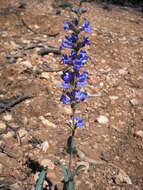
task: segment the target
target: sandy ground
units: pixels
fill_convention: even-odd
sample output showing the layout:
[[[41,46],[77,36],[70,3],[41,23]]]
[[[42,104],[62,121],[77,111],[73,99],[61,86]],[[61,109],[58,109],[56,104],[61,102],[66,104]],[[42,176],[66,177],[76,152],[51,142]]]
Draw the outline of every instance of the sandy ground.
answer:
[[[68,106],[63,106],[59,100],[62,92],[61,88],[60,69],[62,67],[60,55],[50,53],[44,56],[38,55],[38,51],[43,47],[52,46],[59,47],[62,39],[65,34],[63,27],[63,22],[69,18],[69,9],[59,8],[60,2],[51,0],[45,1],[36,0],[22,1],[10,0],[0,0],[0,104],[3,99],[10,98],[17,95],[24,96],[32,96],[32,98],[21,102],[8,111],[0,114],[0,143],[1,147],[0,160],[0,183],[9,184],[12,190],[29,190],[33,189],[42,166],[48,165],[48,169],[47,178],[53,183],[51,190],[56,183],[60,190],[62,185],[62,174],[59,167],[55,166],[52,162],[57,158],[67,164],[68,160],[68,156],[65,151],[66,140],[70,132],[67,125],[71,111]],[[94,31],[90,36],[91,42],[91,46],[86,48],[89,56],[89,61],[86,67],[90,74],[89,86],[86,88],[91,96],[83,104],[78,107],[78,113],[82,114],[86,122],[86,127],[77,131],[76,135],[76,139],[79,149],[84,152],[86,156],[99,161],[105,161],[105,164],[92,164],[86,161],[82,162],[79,157],[74,157],[73,168],[77,163],[86,165],[86,169],[82,171],[76,178],[76,190],[143,190],[143,15],[139,11],[129,8],[114,7],[110,10],[103,9],[102,6],[92,3],[84,3],[84,7],[88,8],[88,12],[84,15],[90,22]]]

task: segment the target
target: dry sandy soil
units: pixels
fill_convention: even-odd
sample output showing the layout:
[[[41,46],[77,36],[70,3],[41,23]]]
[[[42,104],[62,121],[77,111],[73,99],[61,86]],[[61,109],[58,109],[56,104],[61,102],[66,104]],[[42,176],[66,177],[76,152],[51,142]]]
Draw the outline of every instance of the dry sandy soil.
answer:
[[[21,1],[11,0],[0,0],[0,112],[0,186],[9,186],[13,190],[29,190],[33,189],[39,174],[43,166],[48,165],[47,179],[51,182],[51,188],[49,184],[47,189],[53,188],[56,183],[61,190],[63,177],[59,167],[53,164],[54,159],[59,159],[67,164],[68,162],[68,156],[65,151],[66,140],[71,131],[67,125],[70,115],[70,108],[61,104],[59,100],[62,92],[61,87],[60,70],[62,67],[60,55],[52,53],[42,56],[38,54],[39,50],[44,47],[50,46],[59,47],[62,39],[65,34],[63,27],[63,22],[69,18],[69,8],[64,9],[59,6],[61,2],[52,0],[25,0]],[[87,167],[76,178],[76,190],[143,190],[143,16],[140,11],[129,8],[113,7],[109,10],[95,3],[84,3],[84,7],[88,8],[88,12],[84,15],[90,22],[94,31],[90,36],[92,44],[86,49],[90,58],[86,68],[90,74],[89,87],[88,85],[87,90],[91,96],[83,104],[78,107],[78,113],[82,114],[86,122],[86,127],[77,130],[76,137],[78,147],[87,157],[100,162],[96,163],[92,163],[87,160],[82,161],[80,157],[74,156],[73,168],[78,164],[82,163]],[[13,101],[12,97],[19,98],[14,96],[32,96],[27,99],[2,112],[3,108],[2,106]]]

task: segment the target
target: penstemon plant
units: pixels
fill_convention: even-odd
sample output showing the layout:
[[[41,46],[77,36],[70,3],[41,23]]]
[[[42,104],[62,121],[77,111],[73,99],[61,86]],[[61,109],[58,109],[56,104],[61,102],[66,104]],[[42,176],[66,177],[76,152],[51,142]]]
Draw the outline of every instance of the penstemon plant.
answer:
[[[86,51],[82,49],[86,45],[90,45],[90,41],[88,37],[84,37],[80,40],[80,35],[82,32],[86,32],[91,33],[92,31],[91,27],[88,21],[85,19],[83,24],[80,23],[81,15],[85,12],[86,12],[82,7],[82,1],[80,0],[79,3],[78,8],[72,8],[72,13],[73,11],[74,16],[70,21],[66,21],[64,27],[65,30],[69,30],[72,31],[71,35],[69,36],[65,36],[65,37],[62,41],[62,43],[60,48],[62,51],[65,47],[71,50],[70,55],[64,54],[62,56],[62,60],[63,64],[67,65],[67,66],[66,70],[64,70],[61,76],[62,80],[62,84],[63,92],[60,101],[64,104],[70,104],[72,110],[71,119],[69,126],[71,130],[71,136],[68,138],[67,143],[67,151],[70,155],[68,168],[66,168],[60,161],[56,161],[61,167],[64,174],[64,183],[63,190],[74,190],[74,178],[78,171],[81,167],[80,166],[73,171],[72,170],[72,162],[73,154],[77,153],[77,150],[75,140],[75,132],[77,128],[82,128],[85,124],[83,120],[80,116],[77,116],[76,111],[77,104],[84,101],[88,96],[87,92],[83,88],[88,84],[87,80],[89,79],[88,72],[83,70],[84,65],[88,62],[88,57]]]

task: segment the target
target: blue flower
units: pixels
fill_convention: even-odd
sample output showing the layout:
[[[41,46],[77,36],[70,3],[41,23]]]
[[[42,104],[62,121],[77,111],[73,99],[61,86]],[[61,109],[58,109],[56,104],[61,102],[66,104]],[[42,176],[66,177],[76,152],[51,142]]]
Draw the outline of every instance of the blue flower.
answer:
[[[90,41],[88,37],[83,37],[83,39],[81,43],[81,47],[84,47],[86,45],[90,45]]]
[[[65,88],[70,88],[71,84],[72,81],[74,77],[74,73],[69,71],[68,72],[64,72],[61,77],[62,78],[64,82],[63,81],[62,86],[65,90]]]
[[[90,25],[89,21],[85,20],[83,25],[83,29],[86,33],[87,32],[91,33],[92,31],[92,29]]]
[[[86,71],[82,73],[79,77],[77,82],[77,86],[80,87],[84,87],[89,83],[85,80],[89,79],[88,75],[88,71],[87,73]]]
[[[88,96],[87,93],[88,92],[77,90],[75,92],[75,98],[81,101],[84,101],[87,97]]]
[[[62,55],[62,62],[65,64],[71,65],[73,62],[73,61],[76,57],[76,52],[74,51],[72,51],[71,56],[69,56],[65,54]]]
[[[63,39],[60,49],[67,48],[68,48],[72,49],[74,44],[77,42],[78,38],[77,34],[73,33],[72,34],[71,38],[70,36],[65,36],[65,39]]]
[[[75,123],[76,127],[78,127],[83,128],[85,124],[85,123],[81,117],[77,116],[76,119],[76,125]]]
[[[63,102],[63,104],[68,104],[66,103],[70,102],[70,98],[66,96],[63,94],[62,95],[60,99],[61,102]]]
[[[88,57],[86,51],[81,50],[79,55],[77,55],[76,59],[74,61],[74,69],[76,70],[80,70],[80,68],[82,68],[85,62],[86,63],[88,61]]]
[[[64,26],[64,30],[68,30],[72,29],[72,23],[68,21],[65,21]]]
[[[61,76],[64,81],[64,82],[68,83],[72,81],[74,77],[74,73],[70,71],[66,71],[68,72],[65,72],[61,75],[63,76]]]
[[[69,56],[65,54],[63,54],[62,57],[62,62],[65,64],[71,65],[73,61],[71,56]]]

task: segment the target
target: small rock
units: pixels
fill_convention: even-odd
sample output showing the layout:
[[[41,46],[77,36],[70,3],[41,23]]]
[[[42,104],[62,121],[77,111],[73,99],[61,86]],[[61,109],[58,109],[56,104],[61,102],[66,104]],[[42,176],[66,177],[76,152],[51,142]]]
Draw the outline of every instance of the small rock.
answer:
[[[129,72],[125,69],[120,69],[119,72],[120,75],[125,75]]]
[[[3,139],[5,139],[5,140],[13,137],[14,136],[14,132],[13,131],[9,131],[7,134],[3,134]]]
[[[132,182],[129,176],[122,170],[120,170],[119,173],[115,178],[115,180],[116,184],[127,183],[127,184],[132,185]]]
[[[0,174],[2,174],[3,170],[3,166],[4,165],[0,164]]]
[[[140,130],[136,132],[135,135],[142,138],[143,140],[143,131],[141,130]]]
[[[2,122],[0,122],[0,133],[2,133],[6,128],[6,124]]]
[[[97,119],[98,123],[103,124],[107,124],[109,121],[107,117],[102,115],[100,115]]]
[[[21,140],[21,142],[23,142],[27,141],[28,137],[28,133],[25,129],[21,129],[18,131],[19,135],[19,136]]]
[[[43,72],[40,77],[41,79],[45,79],[49,80],[50,78],[48,73],[47,72]]]
[[[40,147],[45,153],[46,153],[49,147],[49,145],[48,141],[46,141],[42,143]]]
[[[39,118],[45,126],[56,128],[57,126],[53,123],[46,119],[42,116],[39,117]]]
[[[8,113],[4,116],[4,120],[7,121],[11,121],[12,119],[12,115]]]
[[[131,105],[135,106],[139,104],[138,100],[134,98],[135,99],[131,99],[130,101]]]
[[[32,68],[32,63],[31,65],[30,61],[26,60],[28,61],[24,61],[20,63],[28,68]]]
[[[108,97],[112,100],[116,100],[120,97],[116,96],[110,96]]]
[[[0,146],[4,144],[4,143],[1,139],[0,142]]]
[[[54,165],[52,161],[48,159],[43,159],[40,164],[45,167],[48,167],[48,169],[53,170],[55,166]]]
[[[20,138],[24,138],[23,137],[27,136],[28,132],[24,129],[20,129],[19,132],[19,133]]]

